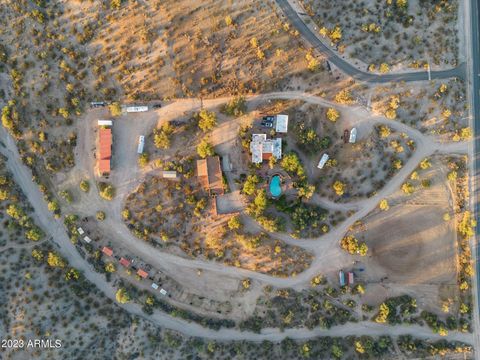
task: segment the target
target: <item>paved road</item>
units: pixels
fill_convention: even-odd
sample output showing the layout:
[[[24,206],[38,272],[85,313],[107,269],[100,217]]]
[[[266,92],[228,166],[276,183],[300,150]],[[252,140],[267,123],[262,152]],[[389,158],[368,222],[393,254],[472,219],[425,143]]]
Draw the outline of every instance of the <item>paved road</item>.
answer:
[[[471,100],[473,120],[473,127],[475,136],[473,154],[474,155],[473,164],[472,184],[473,190],[473,207],[476,220],[478,219],[480,211],[480,191],[479,187],[480,155],[480,102],[479,98],[480,94],[480,50],[479,46],[480,34],[479,18],[480,14],[480,9],[477,0],[472,0],[468,3],[470,6],[471,37],[470,58],[472,62],[471,86],[473,91],[471,93]],[[474,287],[476,290],[476,310],[474,314],[475,327],[475,344],[477,348],[477,353],[476,358],[479,359],[478,348],[480,344],[479,338],[480,324],[479,326],[480,298],[480,261],[480,226],[476,227],[475,245],[476,277]]]
[[[277,4],[292,24],[299,32],[305,40],[309,42],[311,46],[320,52],[341,71],[357,80],[372,83],[384,83],[393,81],[397,82],[402,81],[408,81],[406,82],[428,80],[428,71],[397,73],[379,75],[362,71],[352,65],[340,57],[320,40],[320,39],[304,22],[297,12],[293,9],[288,0],[275,0]],[[463,62],[457,67],[452,69],[440,71],[431,71],[431,79],[443,79],[455,77],[464,79],[466,66]]]

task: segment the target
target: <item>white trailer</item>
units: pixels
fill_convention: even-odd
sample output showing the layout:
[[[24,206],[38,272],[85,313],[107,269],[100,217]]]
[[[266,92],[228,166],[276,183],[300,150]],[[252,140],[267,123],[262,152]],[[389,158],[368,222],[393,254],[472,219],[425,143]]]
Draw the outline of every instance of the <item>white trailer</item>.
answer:
[[[328,160],[329,160],[329,156],[326,152],[325,154],[323,154],[317,166],[317,168],[322,169],[323,169],[323,168]]]
[[[84,230],[80,227],[79,226],[77,230],[80,235],[83,235],[84,234]]]
[[[356,141],[357,134],[357,130],[356,128],[352,128],[352,130],[350,132],[349,143],[355,143]]]
[[[125,109],[126,112],[129,113],[144,112],[148,111],[148,106],[127,106]]]
[[[91,243],[92,240],[87,236],[85,236],[84,239],[85,242],[90,243]]]
[[[167,291],[162,288],[160,291],[160,292],[163,296],[167,295]]]
[[[144,147],[145,139],[143,135],[139,136],[139,138],[137,152],[138,154],[142,154],[144,150]]]
[[[111,120],[98,120],[98,126],[110,126],[110,128],[113,124],[113,121]]]
[[[160,287],[155,283],[152,283],[151,286],[151,287],[156,290]]]

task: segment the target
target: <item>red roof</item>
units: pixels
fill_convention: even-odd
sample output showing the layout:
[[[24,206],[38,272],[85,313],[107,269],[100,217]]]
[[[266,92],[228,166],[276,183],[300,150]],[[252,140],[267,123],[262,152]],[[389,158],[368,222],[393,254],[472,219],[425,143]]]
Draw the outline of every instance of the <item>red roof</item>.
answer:
[[[129,267],[131,263],[130,261],[122,257],[119,262],[121,262],[119,263],[125,267]]]
[[[110,160],[108,159],[100,159],[99,162],[99,170],[101,174],[105,173],[109,173],[110,171]]]
[[[143,278],[144,278],[144,279],[148,277],[148,273],[141,269],[140,268],[137,272],[137,276],[138,275]]]
[[[114,255],[113,254],[113,250],[107,247],[103,247],[102,251],[105,255],[110,256]]]
[[[99,131],[99,155],[98,153],[99,169],[100,173],[110,173],[110,161],[112,154],[112,133],[110,128],[100,128]]]

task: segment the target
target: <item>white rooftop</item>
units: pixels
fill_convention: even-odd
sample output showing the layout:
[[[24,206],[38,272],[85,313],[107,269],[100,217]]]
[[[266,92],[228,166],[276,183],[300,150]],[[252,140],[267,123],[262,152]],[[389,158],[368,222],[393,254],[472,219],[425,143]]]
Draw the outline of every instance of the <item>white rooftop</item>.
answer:
[[[319,169],[323,169],[323,168],[329,159],[329,155],[326,153],[324,154],[323,154],[317,166]]]
[[[278,114],[280,115],[275,115],[275,131],[279,133],[287,133],[288,131],[288,115],[282,114]]]
[[[128,113],[139,112],[144,112],[148,111],[148,106],[126,106],[122,108]]]
[[[252,141],[250,144],[250,150],[252,154],[252,162],[256,164],[262,163],[263,159],[263,154],[271,154],[277,159],[281,159],[282,155],[282,139],[279,138],[275,139],[266,139],[266,134],[252,134]]]
[[[357,130],[356,128],[352,128],[351,132],[350,130],[349,143],[354,143],[356,142]]]

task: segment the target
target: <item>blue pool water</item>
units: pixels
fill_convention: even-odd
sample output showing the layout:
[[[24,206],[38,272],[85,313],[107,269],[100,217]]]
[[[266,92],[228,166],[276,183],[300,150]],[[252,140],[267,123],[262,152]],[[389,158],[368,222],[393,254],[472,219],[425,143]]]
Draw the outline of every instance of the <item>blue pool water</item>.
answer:
[[[273,197],[278,197],[280,196],[282,191],[281,188],[281,180],[279,175],[274,175],[276,176],[273,176],[270,182],[269,189],[270,187],[270,193],[271,193]]]

